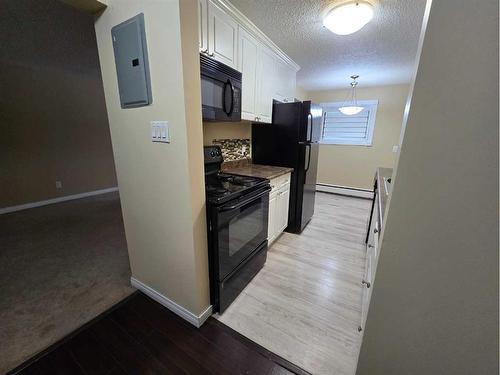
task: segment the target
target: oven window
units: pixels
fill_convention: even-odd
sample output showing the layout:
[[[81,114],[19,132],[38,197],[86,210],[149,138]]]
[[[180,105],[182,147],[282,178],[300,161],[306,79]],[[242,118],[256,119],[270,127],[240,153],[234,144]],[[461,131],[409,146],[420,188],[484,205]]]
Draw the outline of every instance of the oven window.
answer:
[[[266,221],[263,216],[265,211],[262,208],[262,204],[258,204],[250,207],[245,210],[238,216],[231,220],[228,227],[229,233],[229,244],[228,248],[229,256],[232,256],[240,250],[245,248],[248,243],[250,242],[263,231]]]
[[[218,229],[217,254],[219,266],[218,275],[218,280],[222,280],[228,275],[246,258],[255,251],[262,243],[266,241],[267,235],[268,215],[269,195],[264,195],[242,206],[239,206],[229,210],[223,209],[218,212]],[[227,204],[231,207],[231,202]]]
[[[203,105],[215,108],[222,108],[223,93],[224,83],[210,78],[205,76],[201,76],[201,83],[202,101]]]

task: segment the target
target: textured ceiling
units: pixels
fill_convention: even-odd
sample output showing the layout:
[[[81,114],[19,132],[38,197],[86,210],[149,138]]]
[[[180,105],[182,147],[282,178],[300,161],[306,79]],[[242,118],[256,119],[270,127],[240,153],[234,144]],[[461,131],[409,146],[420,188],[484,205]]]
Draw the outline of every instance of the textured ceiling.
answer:
[[[255,24],[301,67],[297,77],[297,84],[307,90],[316,90],[348,87],[351,75],[360,74],[359,87],[404,83],[409,82],[412,75],[426,0],[380,0],[375,9],[374,19],[358,32],[345,36],[335,35],[322,26],[321,12],[332,0],[229,0]]]

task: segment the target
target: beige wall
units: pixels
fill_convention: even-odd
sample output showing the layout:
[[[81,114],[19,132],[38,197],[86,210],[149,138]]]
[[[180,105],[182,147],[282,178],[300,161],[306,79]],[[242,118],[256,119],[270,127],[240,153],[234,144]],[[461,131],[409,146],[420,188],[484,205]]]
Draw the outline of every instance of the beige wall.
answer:
[[[203,122],[203,131],[204,145],[211,145],[214,138],[215,139],[251,139],[251,123],[247,121],[243,121],[239,122]]]
[[[380,257],[358,368],[357,375],[420,374],[498,374],[498,332],[499,263],[498,182],[499,99],[498,88],[498,13],[498,1],[439,0],[433,1],[414,88],[383,235]]]
[[[187,137],[189,180],[189,185],[191,196],[192,223],[195,262],[194,269],[197,285],[195,290],[202,309],[208,305],[210,300],[208,284],[209,279],[208,270],[207,227],[206,219],[204,165],[203,150],[203,138],[201,92],[201,87],[198,40],[198,0],[180,0],[181,35],[182,49],[185,110],[187,133]]]
[[[182,10],[179,5],[179,0],[157,0],[129,1],[109,0],[107,8],[95,22],[103,80],[119,183],[126,234],[133,277],[197,315],[209,307],[209,294],[205,218],[203,214],[204,194],[202,155],[201,114],[199,76],[199,68],[194,60],[198,61],[196,28],[189,30],[195,21],[194,13],[197,5],[196,0],[182,0]],[[144,13],[146,34],[152,84],[153,105],[131,109],[120,109],[112,44],[110,34],[111,27],[141,12]],[[168,120],[170,127],[171,144],[152,143],[150,139],[150,124],[151,120]]]
[[[2,47],[0,51],[0,88],[0,208],[117,186],[116,178],[93,22],[92,17],[53,0],[47,0],[41,9],[36,0],[23,0],[4,3],[2,11],[7,16],[2,18]],[[56,189],[55,181],[62,181],[62,189]]]
[[[309,99],[308,92],[304,89],[302,87],[296,86],[295,98],[302,101],[307,100]]]
[[[368,189],[373,187],[374,174],[377,167],[393,167],[397,154],[392,152],[393,145],[399,145],[399,140],[405,105],[409,91],[409,85],[386,86],[365,88],[360,87],[356,94],[359,100],[379,100],[377,112],[372,146],[356,146],[320,144],[318,168],[318,183]],[[307,96],[316,103],[329,102],[344,102],[348,94],[348,90],[334,90],[332,91],[316,91],[308,92]]]

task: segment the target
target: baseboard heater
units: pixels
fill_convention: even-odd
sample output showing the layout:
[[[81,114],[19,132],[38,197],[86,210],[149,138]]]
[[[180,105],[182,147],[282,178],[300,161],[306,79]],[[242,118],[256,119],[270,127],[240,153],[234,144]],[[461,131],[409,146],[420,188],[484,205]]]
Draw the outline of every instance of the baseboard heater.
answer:
[[[372,190],[344,186],[334,185],[329,184],[317,183],[316,186],[316,190],[320,192],[324,192],[348,196],[369,199],[373,199],[374,193]]]

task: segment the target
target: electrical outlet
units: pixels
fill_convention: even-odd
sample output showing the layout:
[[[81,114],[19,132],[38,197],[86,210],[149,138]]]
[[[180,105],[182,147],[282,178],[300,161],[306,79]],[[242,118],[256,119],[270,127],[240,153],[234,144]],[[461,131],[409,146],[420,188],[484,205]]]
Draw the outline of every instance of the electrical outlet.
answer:
[[[56,190],[57,189],[61,189],[62,187],[62,182],[60,181],[55,181]]]
[[[394,153],[397,153],[399,148],[399,147],[398,145],[394,145],[392,149],[393,154]]]
[[[169,143],[170,143],[169,126],[168,122],[166,121],[152,121],[150,122],[151,128],[151,138],[152,142]]]

